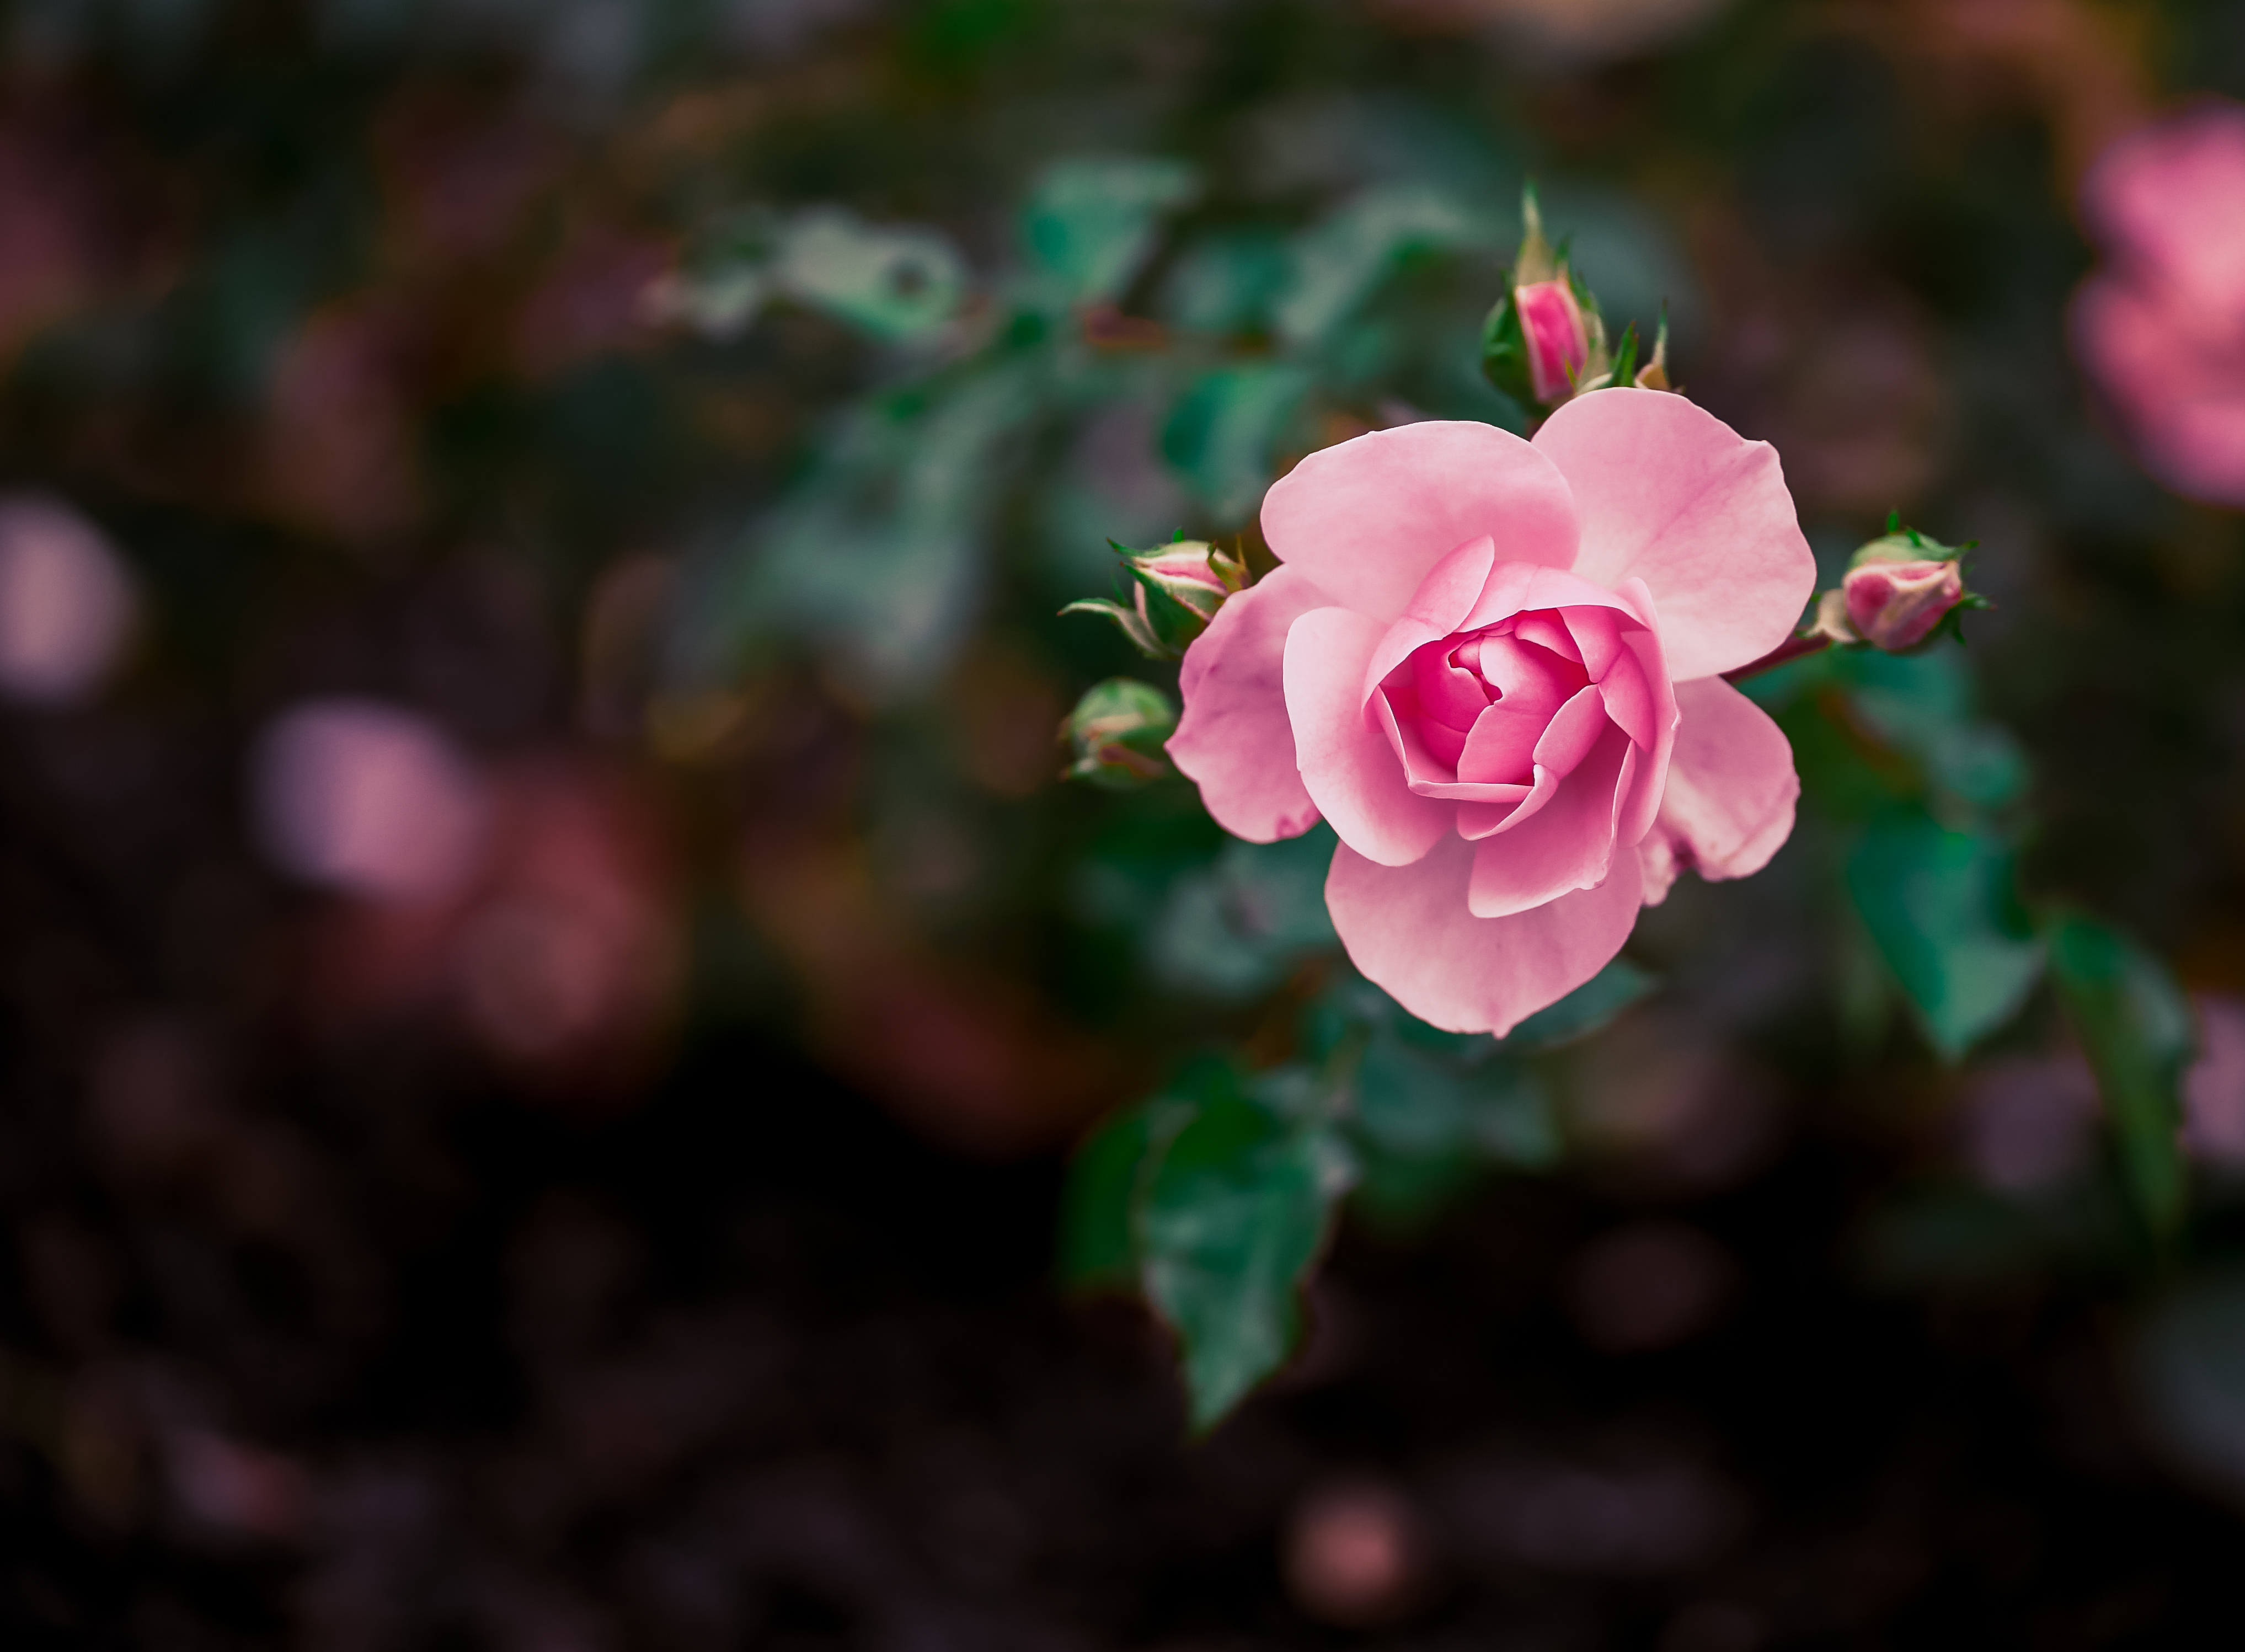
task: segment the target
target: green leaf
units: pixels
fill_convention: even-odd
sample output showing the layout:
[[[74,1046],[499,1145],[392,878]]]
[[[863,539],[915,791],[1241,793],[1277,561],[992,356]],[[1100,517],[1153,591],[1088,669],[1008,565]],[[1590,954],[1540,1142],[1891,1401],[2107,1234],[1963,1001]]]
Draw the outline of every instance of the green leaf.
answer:
[[[925,335],[956,313],[967,285],[966,263],[950,240],[934,230],[916,227],[884,227],[867,224],[845,208],[813,207],[785,221],[760,207],[722,218],[688,254],[680,272],[659,284],[653,295],[658,311],[715,339],[730,338],[743,332],[772,297],[789,297],[885,340],[902,341]]]
[[[1506,290],[1484,319],[1481,339],[1481,363],[1483,375],[1491,385],[1524,408],[1536,406],[1526,343],[1508,274]]]
[[[1980,834],[1950,830],[1915,809],[1898,809],[1872,823],[1848,860],[1847,877],[1850,893],[1875,944],[1915,1009],[1930,1041],[1951,1061],[2017,1012],[2043,969],[2042,947],[2019,920],[2013,890],[2011,854],[2003,843]]]
[[[1300,1330],[1299,1293],[1305,1276],[1327,1241],[1337,1202],[1353,1176],[1346,1149],[1330,1127],[1290,1126],[1234,1091],[1207,1096],[1161,1154],[1148,1180],[1136,1230],[1146,1297],[1179,1337],[1193,1429],[1204,1433],[1289,1356]]]
[[[967,287],[965,262],[948,239],[927,228],[877,228],[839,208],[824,208],[802,213],[789,226],[770,274],[776,288],[883,339],[901,341],[924,335],[951,319]]]
[[[2078,913],[2060,912],[2047,925],[2052,983],[2096,1076],[2114,1139],[2123,1182],[2146,1228],[2160,1240],[2173,1236],[2183,1219],[2187,1183],[2178,1137],[2182,1118],[2181,1081],[2196,1051],[2194,1017],[2181,988],[2159,961],[2114,929]]]
[[[1335,842],[1330,828],[1322,824],[1300,836],[1264,846],[1229,841],[1212,865],[1177,880],[1147,934],[1148,962],[1166,985],[1185,992],[1231,999],[1256,996],[1275,986],[1303,956],[1333,945],[1336,939],[1322,891]]]
[[[1010,358],[970,367],[858,407],[832,430],[803,482],[734,545],[690,567],[673,613],[670,669],[688,680],[730,678],[756,650],[807,647],[828,656],[875,700],[915,692],[947,666],[973,620],[984,589],[990,525],[1021,450],[1018,434],[1039,408],[1041,383],[1033,362]]]
[[[1969,666],[1953,650],[1902,656],[1864,648],[1838,652],[1828,668],[1848,686],[1853,714],[1889,745],[1916,760],[1934,786],[1975,807],[1997,809],[2022,797],[2031,775],[2026,755],[2009,730],[1974,715]]]
[[[1174,408],[1161,433],[1163,454],[1189,487],[1224,523],[1245,520],[1271,480],[1280,437],[1311,383],[1307,370],[1285,363],[1256,362],[1210,372],[1192,383]]]
[[[1198,187],[1192,169],[1180,162],[1147,158],[1072,159],[1052,164],[1040,175],[1023,213],[1022,232],[1033,266],[1062,303],[1095,303],[1116,298],[1126,288],[1151,250],[1162,213],[1190,200]]]
[[[1165,275],[1161,287],[1162,311],[1177,327],[1214,335],[1256,331],[1266,325],[1272,305],[1290,274],[1289,254],[1284,241],[1276,234],[1259,229],[1234,229],[1217,233],[1194,241]]]
[[[1058,1244],[1058,1271],[1064,1284],[1080,1290],[1135,1289],[1138,1283],[1139,1263],[1133,1219],[1146,1170],[1164,1138],[1156,1125],[1178,1122],[1172,1117],[1164,1121],[1153,1107],[1141,1102],[1111,1115],[1080,1145],[1071,1161],[1062,1198]]]
[[[1419,1225],[1473,1185],[1493,1164],[1523,1169],[1546,1169],[1557,1161],[1561,1144],[1547,1093],[1529,1068],[1482,1040],[1485,1058],[1471,1064],[1409,1041],[1399,1028],[1383,1028],[1372,1034],[1356,1066],[1352,1135],[1363,1175],[1353,1197],[1375,1220],[1396,1228]]]
[[[1502,1040],[1507,1048],[1523,1051],[1548,1048],[1586,1035],[1605,1026],[1625,1009],[1658,987],[1658,978],[1641,967],[1618,957],[1589,981],[1550,1006],[1525,1019]]]
[[[1312,349],[1327,341],[1404,260],[1414,253],[1487,245],[1493,236],[1489,220],[1464,208],[1448,193],[1422,185],[1384,185],[1367,188],[1296,238],[1291,250],[1292,276],[1272,314],[1278,335],[1290,347]]]

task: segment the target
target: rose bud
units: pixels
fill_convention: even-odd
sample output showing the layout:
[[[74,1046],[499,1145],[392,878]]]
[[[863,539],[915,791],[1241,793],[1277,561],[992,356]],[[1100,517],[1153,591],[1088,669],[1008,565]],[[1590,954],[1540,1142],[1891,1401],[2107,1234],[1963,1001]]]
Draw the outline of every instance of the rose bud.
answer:
[[[1841,592],[1847,625],[1856,640],[1889,653],[1908,650],[1925,641],[1953,610],[1985,606],[1984,600],[1967,592],[1962,574],[1961,551],[1970,547],[1948,547],[1890,519],[1887,534],[1862,546],[1853,557]]]
[[[1869,564],[1849,572],[1843,586],[1848,619],[1860,636],[1879,648],[1891,652],[1906,649],[1924,640],[1965,594],[1958,563],[1920,559],[1908,562]]]
[[[1523,191],[1523,239],[1508,278],[1508,291],[1483,324],[1483,371],[1492,383],[1518,401],[1550,407],[1611,382],[1611,362],[1604,325],[1595,301],[1578,287],[1563,255],[1553,249],[1544,234],[1532,184]]]
[[[1061,736],[1071,744],[1076,760],[1064,771],[1064,778],[1085,780],[1109,789],[1124,789],[1157,780],[1170,772],[1161,748],[1177,726],[1177,712],[1166,695],[1152,686],[1132,679],[1115,678],[1089,689],[1061,727]]]
[[[1112,620],[1142,653],[1156,659],[1177,659],[1203,633],[1225,599],[1247,584],[1244,560],[1198,540],[1181,540],[1143,552],[1115,545],[1133,583],[1131,606],[1110,599],[1085,599],[1068,604],[1060,613],[1092,613]]]
[[[1581,381],[1590,355],[1590,340],[1584,315],[1564,273],[1553,279],[1515,288],[1513,298],[1525,342],[1532,392],[1537,401],[1548,403],[1566,399]]]

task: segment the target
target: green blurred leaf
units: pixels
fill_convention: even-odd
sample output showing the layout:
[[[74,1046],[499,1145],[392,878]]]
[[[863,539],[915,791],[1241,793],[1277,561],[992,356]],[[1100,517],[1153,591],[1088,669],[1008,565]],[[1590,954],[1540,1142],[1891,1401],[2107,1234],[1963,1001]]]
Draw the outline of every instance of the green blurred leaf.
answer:
[[[1286,1359],[1299,1331],[1299,1287],[1328,1237],[1337,1202],[1353,1174],[1346,1149],[1330,1127],[1292,1127],[1237,1093],[1208,1097],[1170,1142],[1149,1178],[1138,1229],[1146,1296],[1180,1338],[1193,1428],[1204,1432]]]
[[[1285,363],[1257,362],[1210,372],[1192,383],[1174,408],[1162,431],[1162,452],[1188,486],[1225,524],[1245,519],[1271,481],[1280,437],[1312,382],[1307,369]]]
[[[678,271],[658,285],[651,295],[657,313],[716,340],[736,336],[751,324],[768,301],[784,296],[885,341],[904,341],[925,335],[949,320],[958,308],[967,282],[965,261],[947,237],[923,227],[873,227],[844,208],[822,206],[783,220],[764,208],[748,209],[725,216],[701,236]]]
[[[1482,1040],[1482,1059],[1472,1062],[1408,1041],[1398,1028],[1384,1027],[1372,1033],[1356,1066],[1352,1136],[1363,1174],[1353,1198],[1373,1219],[1392,1226],[1417,1226],[1464,1192],[1493,1165],[1539,1171],[1557,1162],[1561,1143],[1547,1093],[1529,1068]]]
[[[1019,432],[1038,407],[1041,385],[1034,358],[1014,357],[966,369],[933,386],[916,387],[859,407],[838,426],[809,473],[772,514],[735,545],[690,570],[674,612],[674,674],[693,679],[727,676],[753,648],[807,645],[827,653],[873,697],[891,698],[922,685],[949,663],[982,599],[989,529],[1020,449]]]
[[[1890,811],[1869,826],[1848,863],[1847,883],[1868,933],[1916,1010],[1930,1040],[1950,1060],[2016,1013],[2043,968],[2042,947],[2025,930],[2016,911],[2011,851],[1991,837],[1945,829],[1920,810],[1905,809]]]
[[[2181,1083],[2197,1046],[2194,1017],[2181,989],[2159,961],[2113,928],[2078,913],[2060,912],[2046,926],[2052,981],[2096,1077],[2113,1134],[2124,1183],[2147,1229],[2161,1239],[2174,1235],[2183,1219],[2187,1182],[2178,1136],[2182,1120]]]
[[[1293,349],[1314,349],[1329,340],[1404,259],[1415,253],[1483,246],[1494,240],[1493,225],[1485,216],[1468,211],[1448,193],[1421,185],[1382,185],[1364,191],[1295,238],[1291,249],[1291,279],[1273,313],[1280,338]]]
[[[1553,1046],[1596,1032],[1659,985],[1657,976],[1626,959],[1617,958],[1589,981],[1550,1006],[1523,1019],[1502,1042],[1509,1050],[1535,1050]]]
[[[1330,828],[1322,824],[1298,837],[1263,846],[1230,841],[1211,866],[1180,878],[1171,888],[1147,933],[1147,958],[1156,976],[1175,989],[1229,999],[1252,997],[1273,987],[1304,955],[1334,945],[1336,939],[1322,891],[1335,843]]]
[[[966,287],[965,263],[948,239],[929,229],[875,227],[836,207],[804,213],[789,226],[770,275],[777,289],[887,340],[912,339],[940,326],[956,312]]]
[[[1023,234],[1033,265],[1064,303],[1084,304],[1115,299],[1129,285],[1151,249],[1162,213],[1190,200],[1198,188],[1193,169],[1177,161],[1145,158],[1071,159],[1047,166],[1034,185],[1022,219]]]
[[[1943,648],[1916,655],[1892,654],[1869,648],[1836,651],[1828,668],[1848,689],[1853,713],[1869,729],[1894,748],[1916,760],[1932,785],[1975,807],[1993,809],[2012,803],[2023,796],[2031,775],[2025,752],[2007,729],[1974,715],[1969,662],[1958,650]]]
[[[1143,1102],[1113,1114],[1081,1144],[1071,1161],[1062,1200],[1058,1244],[1058,1270],[1063,1283],[1077,1289],[1136,1289],[1139,1277],[1139,1259],[1135,1232],[1135,1213],[1147,1169],[1168,1134],[1183,1122],[1173,1107],[1165,1112]]]
[[[1218,233],[1194,242],[1176,262],[1161,284],[1162,309],[1166,317],[1181,328],[1205,333],[1234,334],[1256,330],[1267,324],[1271,306],[1285,282],[1291,267],[1287,247],[1279,236],[1265,230],[1248,229]]]

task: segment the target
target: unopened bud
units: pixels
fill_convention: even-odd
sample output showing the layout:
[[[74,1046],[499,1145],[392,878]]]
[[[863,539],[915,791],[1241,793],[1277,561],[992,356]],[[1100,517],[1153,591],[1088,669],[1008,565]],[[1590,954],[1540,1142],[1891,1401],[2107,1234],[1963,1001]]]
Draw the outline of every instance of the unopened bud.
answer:
[[[1841,587],[1821,592],[1814,617],[1799,636],[1847,646],[1870,646],[1892,653],[1911,650],[1927,643],[1950,617],[1963,610],[1989,607],[1985,599],[1966,589],[1961,557],[1972,545],[1950,548],[1912,529],[1898,527],[1898,518],[1890,515],[1888,532],[1855,551]]]
[[[1564,274],[1552,280],[1516,288],[1513,296],[1525,345],[1531,390],[1536,401],[1548,403],[1566,399],[1583,381],[1590,354],[1590,340],[1584,315]]]
[[[1923,640],[1966,594],[1958,562],[1921,559],[1899,562],[1875,561],[1850,569],[1843,586],[1848,618],[1858,634],[1874,646],[1889,652],[1905,650]]]
[[[1177,724],[1177,711],[1166,695],[1152,686],[1132,679],[1116,678],[1100,683],[1086,692],[1061,726],[1061,735],[1070,743],[1075,759],[1064,772],[1065,777],[1118,789],[1138,786],[1163,777],[1170,771],[1161,748]]]
[[[1614,363],[1597,307],[1569,269],[1563,253],[1555,250],[1544,234],[1532,184],[1523,191],[1523,237],[1507,281],[1507,291],[1483,323],[1482,369],[1492,383],[1515,399],[1548,408],[1613,381]]]
[[[1090,613],[1109,620],[1143,653],[1153,658],[1177,659],[1204,630],[1227,597],[1245,587],[1246,573],[1244,559],[1199,540],[1182,540],[1141,552],[1117,545],[1124,572],[1133,582],[1130,606],[1109,599],[1085,599],[1068,604],[1061,613]]]

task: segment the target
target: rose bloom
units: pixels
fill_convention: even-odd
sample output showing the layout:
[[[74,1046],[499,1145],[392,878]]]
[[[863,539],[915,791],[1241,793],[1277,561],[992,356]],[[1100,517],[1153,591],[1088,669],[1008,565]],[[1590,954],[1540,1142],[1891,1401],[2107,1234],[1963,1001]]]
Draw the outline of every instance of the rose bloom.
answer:
[[[1307,457],[1265,496],[1262,526],[1283,566],[1226,603],[1183,662],[1183,718],[1167,748],[1220,824],[1249,841],[1273,842],[1328,819],[1340,837],[1326,892],[1337,931],[1355,965],[1416,1016],[1450,1031],[1502,1032],[1586,981],[1618,953],[1644,903],[1663,900],[1679,867],[1724,878],[1759,870],[1790,833],[1798,785],[1788,743],[1772,720],[1718,674],[1753,661],[1788,637],[1814,586],[1814,569],[1773,448],[1747,441],[1679,395],[1611,388],[1567,403],[1529,443],[1482,423],[1433,422],[1369,434]]]
[[[2106,267],[2086,281],[2074,301],[2070,327],[2076,352],[2153,475],[2178,492],[2216,503],[2245,506],[2245,107],[2211,102],[2120,139],[2101,155],[2084,180],[2081,203],[2091,232],[2109,255]]]

